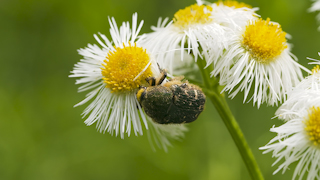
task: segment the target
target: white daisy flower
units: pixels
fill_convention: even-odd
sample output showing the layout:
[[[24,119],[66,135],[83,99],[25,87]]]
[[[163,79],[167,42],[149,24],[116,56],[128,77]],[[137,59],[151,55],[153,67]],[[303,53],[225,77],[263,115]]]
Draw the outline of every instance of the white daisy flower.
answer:
[[[310,8],[308,10],[309,12],[313,12],[320,11],[320,0],[313,0],[311,1],[315,1],[314,2]],[[320,13],[318,13],[318,16],[317,14],[316,18],[320,23]],[[318,29],[319,31],[320,29],[320,25]]]
[[[286,97],[286,93],[293,87],[303,78],[301,70],[302,69],[310,73],[310,71],[296,62],[297,60],[295,56],[291,53],[285,37],[286,33],[282,31],[280,25],[275,23],[271,23],[269,18],[266,20],[259,19],[255,20],[249,21],[247,25],[237,32],[237,36],[234,36],[231,44],[217,63],[211,75],[220,76],[220,84],[226,87],[222,90],[231,93],[229,97],[233,98],[239,91],[244,91],[244,102],[248,99],[249,93],[252,94],[249,100],[253,99],[253,104],[257,104],[258,108],[260,107],[261,103],[266,102],[270,105],[277,105],[278,101],[282,102]],[[253,91],[250,89],[253,85]]]
[[[208,65],[215,61],[221,55],[223,51],[228,45],[228,40],[234,31],[230,27],[237,23],[231,18],[248,17],[252,18],[254,11],[249,11],[248,8],[231,12],[225,9],[221,9],[221,6],[213,5],[205,5],[199,0],[197,3],[180,10],[175,13],[173,20],[168,23],[168,18],[163,20],[160,18],[156,27],[152,27],[153,32],[145,35],[146,37],[143,43],[151,47],[151,51],[157,54],[157,59],[161,67],[163,67],[167,69],[169,73],[174,74],[174,65],[175,51],[178,51],[181,55],[181,62],[184,58],[184,51],[186,46],[189,54],[192,53],[196,62],[198,57],[206,59]],[[214,53],[209,54],[209,51]]]
[[[290,113],[292,118],[284,124],[278,127],[273,127],[269,130],[278,134],[266,145],[259,150],[266,150],[262,153],[272,152],[273,157],[277,158],[273,165],[282,162],[274,172],[273,175],[282,170],[282,174],[287,170],[292,163],[297,162],[292,179],[295,179],[299,177],[299,180],[303,179],[312,180],[320,179],[320,106],[320,92],[311,99],[305,99],[301,97],[291,97],[296,99],[296,101],[306,101],[305,106],[293,111],[289,107],[286,111],[286,116]],[[282,114],[277,115],[281,116]]]
[[[126,132],[130,137],[132,128],[135,135],[143,135],[143,125],[147,129],[151,127],[156,130],[156,137],[158,144],[165,149],[169,144],[168,139],[172,138],[175,139],[181,137],[186,129],[183,125],[169,126],[155,124],[144,112],[137,100],[136,93],[141,85],[146,85],[146,77],[159,77],[160,71],[152,54],[143,45],[142,47],[137,38],[144,21],[137,23],[137,14],[135,13],[132,18],[132,29],[128,21],[123,23],[119,30],[114,18],[109,19],[110,26],[111,42],[104,34],[98,34],[101,36],[93,35],[102,48],[97,45],[93,45],[89,44],[86,48],[78,50],[79,54],[84,57],[80,62],[76,64],[70,77],[80,78],[76,82],[76,84],[84,84],[79,89],[80,92],[90,90],[86,98],[75,106],[79,106],[91,101],[90,105],[83,111],[83,117],[87,117],[85,122],[88,126],[96,123],[97,129],[101,132],[107,132],[123,138]],[[171,130],[176,133],[166,133]]]
[[[282,170],[283,174],[289,167],[289,165],[297,161],[299,161],[294,171],[293,180],[300,176],[299,179],[304,179],[311,180],[320,179],[320,173],[319,169],[320,163],[320,106],[320,69],[319,67],[320,61],[310,64],[317,64],[313,69],[311,75],[307,77],[298,84],[288,96],[288,100],[276,111],[277,118],[286,120],[286,123],[279,127],[274,127],[269,131],[277,133],[276,137],[271,140],[268,144],[260,148],[261,150],[265,150],[264,153],[273,152],[273,156],[278,159],[272,164],[274,165],[283,160],[282,164],[277,169],[274,174]]]
[[[315,62],[309,63],[310,64],[316,64],[316,66],[311,70],[312,74],[308,76],[299,83],[293,90],[288,93],[288,99],[281,106],[276,112],[276,115],[281,119],[285,120],[289,120],[295,117],[289,112],[296,111],[306,106],[306,104],[309,104],[309,101],[313,101],[313,99],[318,93],[319,95],[320,87],[320,66],[319,68],[320,62],[318,61]],[[300,97],[304,99],[304,101],[302,101],[294,97]],[[315,59],[310,59],[313,60]]]

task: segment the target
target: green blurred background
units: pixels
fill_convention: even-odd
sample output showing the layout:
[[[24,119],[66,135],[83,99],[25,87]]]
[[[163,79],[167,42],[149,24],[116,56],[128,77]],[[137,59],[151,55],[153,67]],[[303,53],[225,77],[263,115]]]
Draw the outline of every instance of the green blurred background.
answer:
[[[123,21],[130,21],[133,13],[137,11],[139,20],[146,20],[142,32],[150,32],[150,26],[156,24],[158,17],[172,17],[177,10],[194,3],[194,0],[157,0],[111,0],[0,0],[0,68],[0,173],[0,179],[47,180],[99,179],[124,180],[153,179],[184,180],[188,179],[201,180],[211,179],[224,180],[246,180],[250,177],[238,152],[224,125],[210,103],[206,103],[206,109],[197,121],[188,125],[189,130],[182,141],[175,141],[167,154],[161,150],[152,151],[146,135],[138,137],[132,136],[123,140],[118,137],[98,133],[94,126],[86,127],[80,115],[86,106],[73,108],[73,105],[84,99],[85,93],[78,93],[75,79],[67,78],[71,70],[81,57],[76,50],[90,43],[96,43],[92,34],[99,32],[109,35],[108,16],[114,16],[119,24]],[[279,22],[285,31],[292,35],[293,53],[299,58],[299,62],[309,68],[306,57],[319,58],[317,54],[320,49],[320,32],[317,32],[316,13],[307,13],[307,9],[311,6],[311,1],[291,0],[244,0],[244,2],[261,9],[257,12],[264,18],[270,17],[272,21]],[[270,166],[274,161],[269,154],[263,155],[258,148],[264,145],[275,135],[269,131],[273,124],[280,125],[280,121],[272,118],[277,107],[262,106],[259,110],[250,103],[242,104],[242,93],[228,102],[242,129],[266,179],[280,180],[291,179],[295,165],[284,174],[271,175],[276,168]]]

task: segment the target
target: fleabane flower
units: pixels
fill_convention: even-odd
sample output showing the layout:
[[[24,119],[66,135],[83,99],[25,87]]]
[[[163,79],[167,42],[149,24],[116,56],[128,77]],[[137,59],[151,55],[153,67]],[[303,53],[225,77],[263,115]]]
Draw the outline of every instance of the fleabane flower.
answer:
[[[313,0],[314,2],[310,8],[308,10],[309,12],[313,12],[320,11],[320,0]],[[318,13],[316,17],[316,18],[320,24],[320,13]],[[319,31],[320,29],[320,25],[318,29]]]
[[[294,118],[294,114],[292,114],[289,112],[296,111],[306,106],[309,102],[309,101],[313,101],[314,97],[318,95],[320,91],[320,63],[319,61],[314,59],[308,58],[309,59],[314,61],[316,62],[311,62],[308,64],[315,64],[315,65],[311,71],[309,76],[305,77],[294,89],[287,94],[288,99],[280,106],[276,112],[276,114],[279,118],[287,121],[288,120]],[[302,101],[294,97],[299,97],[304,99],[304,101]],[[320,53],[318,53],[319,55],[320,57]]]
[[[311,74],[300,82],[288,95],[288,99],[280,106],[276,113],[276,117],[285,120],[283,125],[277,127],[273,127],[269,130],[278,134],[266,145],[260,148],[261,150],[265,150],[264,153],[272,152],[273,157],[277,158],[273,165],[282,162],[275,171],[274,174],[282,170],[282,174],[287,170],[292,163],[297,162],[292,179],[300,178],[301,179],[313,180],[320,179],[320,110],[320,74],[319,61],[311,64],[317,64],[312,70]]]
[[[297,162],[293,175],[293,179],[297,178],[302,179],[313,180],[320,179],[320,115],[320,91],[312,99],[300,97],[292,97],[297,101],[301,101],[300,105],[305,104],[299,108],[301,109],[297,109],[287,106],[284,114],[279,114],[278,117],[282,115],[293,118],[278,127],[273,127],[269,130],[278,134],[266,145],[259,150],[266,150],[262,153],[272,152],[272,156],[276,158],[276,160],[273,165],[281,163],[274,172],[274,174],[282,170],[284,174],[291,164]],[[303,103],[302,101],[307,101]]]
[[[159,77],[160,71],[152,53],[149,52],[146,47],[139,43],[138,35],[143,23],[137,24],[137,13],[132,16],[132,29],[129,22],[124,22],[119,29],[114,19],[109,17],[111,41],[104,35],[100,33],[100,37],[93,35],[102,48],[97,45],[93,45],[89,44],[86,48],[78,50],[79,54],[84,57],[80,62],[76,64],[70,77],[80,78],[76,82],[76,84],[84,84],[79,89],[80,92],[90,90],[86,98],[75,106],[83,105],[89,101],[91,102],[83,113],[83,117],[87,117],[85,122],[88,126],[96,123],[97,129],[101,132],[106,132],[124,138],[124,134],[130,135],[132,129],[135,135],[143,135],[143,126],[147,129],[151,127],[155,132],[156,136],[152,137],[158,145],[166,150],[166,146],[170,145],[169,139],[176,139],[183,136],[183,132],[187,130],[183,125],[167,126],[155,124],[150,118],[146,116],[137,99],[136,94],[140,86],[146,86],[145,79],[149,77]],[[174,131],[174,133],[166,133],[169,131]]]
[[[199,58],[205,58],[208,66],[215,61],[222,53],[225,48],[227,48],[230,36],[232,36],[233,32],[231,26],[234,27],[237,23],[231,18],[248,17],[249,19],[253,18],[253,11],[249,11],[248,8],[244,9],[239,8],[235,11],[233,7],[227,12],[220,8],[220,6],[210,4],[206,5],[200,0],[197,3],[189,6],[176,12],[172,20],[168,24],[168,18],[162,20],[160,17],[156,27],[151,27],[154,32],[146,34],[146,39],[142,42],[150,47],[151,51],[157,54],[157,60],[161,67],[163,67],[167,69],[169,73],[174,74],[174,64],[173,66],[176,50],[181,54],[180,59],[182,62],[184,58],[184,51],[187,50],[188,54],[192,54],[195,58],[195,62]]]
[[[212,72],[211,75],[215,76],[220,75],[220,84],[226,87],[222,90],[229,92],[232,99],[239,91],[244,91],[244,103],[250,95],[249,101],[253,99],[253,104],[257,104],[258,108],[260,107],[261,103],[265,102],[271,105],[277,105],[278,101],[282,102],[282,100],[286,99],[286,94],[293,87],[303,78],[301,69],[308,70],[296,62],[297,60],[295,56],[290,52],[290,49],[286,39],[286,33],[281,28],[279,24],[271,22],[269,18],[266,20],[259,19],[248,21],[247,25],[237,32],[237,36],[234,36],[232,42],[229,47],[224,53],[217,63]]]

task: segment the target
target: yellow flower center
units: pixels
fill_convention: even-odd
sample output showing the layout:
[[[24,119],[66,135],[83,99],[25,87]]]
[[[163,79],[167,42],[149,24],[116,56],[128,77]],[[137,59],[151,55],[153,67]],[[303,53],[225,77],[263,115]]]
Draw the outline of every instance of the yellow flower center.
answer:
[[[317,66],[314,66],[312,70],[311,69],[312,73],[313,74],[318,73],[320,69],[319,65],[315,65]]]
[[[182,28],[182,29],[187,28],[194,24],[204,24],[212,21],[212,19],[210,17],[210,12],[212,11],[212,7],[203,5],[194,4],[194,5],[189,6],[184,9],[181,9],[174,14],[174,16],[173,21],[175,26]]]
[[[258,62],[263,63],[269,63],[275,60],[275,58],[281,54],[283,50],[287,48],[286,39],[285,37],[286,33],[282,31],[280,25],[271,23],[269,17],[266,21],[261,19],[256,20],[249,23],[246,27],[243,37],[242,43],[245,49],[250,52],[251,56]]]
[[[311,107],[309,111],[308,117],[305,122],[305,129],[309,137],[309,140],[311,140],[315,146],[320,144],[320,107]]]
[[[220,0],[217,2],[217,6],[218,5],[222,4],[229,7],[239,8],[246,7],[251,9],[252,7],[252,6],[245,3],[231,0],[227,0],[223,1],[224,0]]]
[[[133,46],[132,47],[130,43],[129,46],[122,48],[116,47],[114,51],[110,51],[104,61],[102,71],[103,78],[105,85],[106,83],[106,88],[110,88],[112,91],[110,92],[126,92],[138,89],[139,85],[144,84],[146,78],[152,76],[152,73],[150,65],[144,70],[148,64],[150,60],[149,56],[146,52],[146,50],[140,47]],[[140,72],[145,71],[142,73]]]

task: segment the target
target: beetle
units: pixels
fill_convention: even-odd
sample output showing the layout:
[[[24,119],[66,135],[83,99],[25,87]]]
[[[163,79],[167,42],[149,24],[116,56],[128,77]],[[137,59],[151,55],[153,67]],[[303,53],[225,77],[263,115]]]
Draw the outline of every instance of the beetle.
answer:
[[[197,86],[186,81],[182,81],[181,82],[182,78],[173,78],[166,82],[164,82],[167,76],[167,72],[160,69],[162,75],[157,79],[153,77],[146,78],[146,80],[149,85],[148,87],[141,86],[136,95],[138,101],[145,112],[155,122],[161,124],[176,124],[189,123],[195,121],[203,110],[206,99],[205,95],[201,89],[201,88]]]

